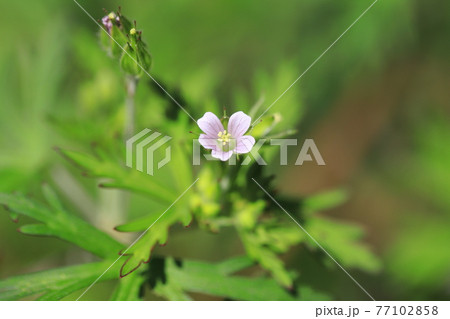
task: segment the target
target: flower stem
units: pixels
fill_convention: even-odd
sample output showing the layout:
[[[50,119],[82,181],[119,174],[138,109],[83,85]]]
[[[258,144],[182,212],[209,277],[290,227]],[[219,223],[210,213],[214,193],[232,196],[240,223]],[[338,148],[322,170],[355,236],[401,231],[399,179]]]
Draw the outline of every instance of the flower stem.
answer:
[[[124,136],[125,140],[127,140],[134,135],[135,125],[135,97],[138,80],[135,76],[127,76],[125,80],[126,84],[126,97],[125,106],[126,110],[125,115]]]
[[[99,211],[97,224],[101,227],[110,230],[115,226],[122,223],[126,220],[126,215],[129,198],[129,194],[122,190],[117,190],[107,189],[109,190],[100,189],[99,194],[98,211]],[[126,141],[134,135],[135,125],[135,97],[138,80],[135,76],[126,76],[125,81],[126,94],[125,105],[124,132],[124,140]],[[116,232],[109,232],[117,239],[126,241],[127,238]]]

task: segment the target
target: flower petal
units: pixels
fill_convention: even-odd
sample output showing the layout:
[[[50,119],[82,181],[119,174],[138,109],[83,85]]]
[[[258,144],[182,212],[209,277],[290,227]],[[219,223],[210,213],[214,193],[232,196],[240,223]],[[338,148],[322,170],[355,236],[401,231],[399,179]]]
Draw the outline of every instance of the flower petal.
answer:
[[[240,111],[235,113],[230,117],[228,125],[228,132],[235,138],[242,136],[246,133],[250,126],[251,122],[251,117],[247,115],[244,112]]]
[[[237,142],[235,150],[236,153],[243,154],[250,152],[253,147],[255,143],[255,138],[249,135],[245,135],[237,139]]]
[[[213,157],[221,160],[222,161],[226,161],[232,156],[233,152],[234,151],[223,152],[225,151],[219,150],[212,150],[211,154],[212,156]]]
[[[213,137],[217,137],[219,132],[223,132],[224,130],[223,126],[218,117],[214,114],[210,112],[206,112],[203,117],[198,120],[197,123],[201,130],[208,135]]]
[[[217,138],[212,138],[211,136],[204,134],[200,134],[198,141],[205,149],[211,149],[215,150],[218,145],[218,143]]]

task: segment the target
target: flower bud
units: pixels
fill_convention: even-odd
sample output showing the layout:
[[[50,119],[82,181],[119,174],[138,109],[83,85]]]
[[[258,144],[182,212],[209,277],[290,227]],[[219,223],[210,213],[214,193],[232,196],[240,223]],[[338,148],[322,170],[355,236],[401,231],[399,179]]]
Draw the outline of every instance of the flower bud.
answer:
[[[148,52],[144,43],[141,38],[141,32],[138,32],[135,28],[131,28],[129,32],[129,41],[125,49],[127,53],[123,53],[121,60],[121,66],[124,72],[134,76],[141,76],[146,70],[147,72],[150,70],[152,61],[151,56]]]
[[[123,52],[121,48],[118,45],[118,44],[122,47],[126,45],[127,39],[121,30],[122,26],[122,22],[126,20],[124,17],[113,12],[112,12],[102,18],[102,23],[106,32],[100,32],[100,41],[102,46],[108,53],[111,57],[119,58]]]
[[[135,76],[141,76],[144,72],[150,70],[152,62],[151,56],[148,51],[145,44],[142,40],[141,35],[142,32],[136,29],[136,23],[133,25],[120,11],[116,13],[112,12],[105,16],[101,20],[104,28],[106,32],[101,32],[100,36],[101,44],[111,57],[116,58],[120,61],[121,68],[127,74]]]

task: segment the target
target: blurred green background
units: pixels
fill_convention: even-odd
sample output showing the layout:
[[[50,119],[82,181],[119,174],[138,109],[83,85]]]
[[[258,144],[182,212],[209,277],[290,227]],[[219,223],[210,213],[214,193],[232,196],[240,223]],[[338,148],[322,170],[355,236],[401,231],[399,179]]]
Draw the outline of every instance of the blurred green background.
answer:
[[[448,300],[450,296],[450,122],[449,3],[436,0],[381,0],[282,98],[285,120],[300,118],[298,139],[314,138],[327,166],[310,163],[300,166],[272,164],[270,169],[277,174],[278,193],[300,197],[339,187],[347,188],[350,197],[345,204],[325,212],[332,217],[358,222],[366,228],[368,242],[382,259],[383,271],[373,275],[351,272],[377,300],[433,299]],[[79,173],[66,165],[51,147],[58,145],[68,149],[89,150],[92,143],[114,139],[121,121],[124,96],[120,73],[115,63],[107,58],[98,45],[98,26],[71,0],[48,0],[44,2],[27,0],[0,3],[3,44],[0,48],[1,96],[0,119],[0,191],[17,191],[35,195],[42,182],[52,183],[66,197],[67,205],[108,231],[116,224],[101,223],[113,208],[96,211],[97,202],[109,201],[93,182],[79,177]],[[136,19],[153,56],[152,74],[166,87],[186,101],[186,109],[197,118],[210,107],[237,109],[256,103],[261,98],[268,107],[373,1],[291,0],[279,3],[272,1],[200,0],[134,1],[79,1],[96,20],[104,16],[103,7],[113,11],[120,5],[125,15]],[[17,226],[3,212],[0,216],[0,278],[89,260],[90,256],[56,239],[27,237],[16,233]],[[240,249],[233,234],[201,235],[194,229],[189,233],[176,231],[162,254],[219,261]],[[366,299],[344,273],[323,268],[323,276],[314,275],[320,265],[300,248],[285,257],[289,265],[300,270],[311,283],[341,299]],[[162,120],[161,111],[153,100],[137,92],[139,127],[145,127],[146,120]],[[147,204],[145,199],[135,198],[129,214],[136,215]],[[191,246],[200,236],[207,236],[202,245]],[[290,153],[292,165],[300,148]]]

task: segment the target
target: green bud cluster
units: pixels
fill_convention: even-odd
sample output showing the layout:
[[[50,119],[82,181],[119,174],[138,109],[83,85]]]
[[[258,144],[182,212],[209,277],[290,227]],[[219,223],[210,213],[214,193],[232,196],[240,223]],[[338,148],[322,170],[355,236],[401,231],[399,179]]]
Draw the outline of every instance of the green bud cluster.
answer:
[[[107,51],[110,56],[118,60],[123,71],[127,74],[132,76],[139,77],[144,73],[150,70],[152,63],[152,59],[146,45],[142,39],[142,31],[137,30],[136,23],[132,24],[120,11],[116,12],[112,12],[103,17],[101,21],[104,29],[100,34],[100,39],[102,47]]]

